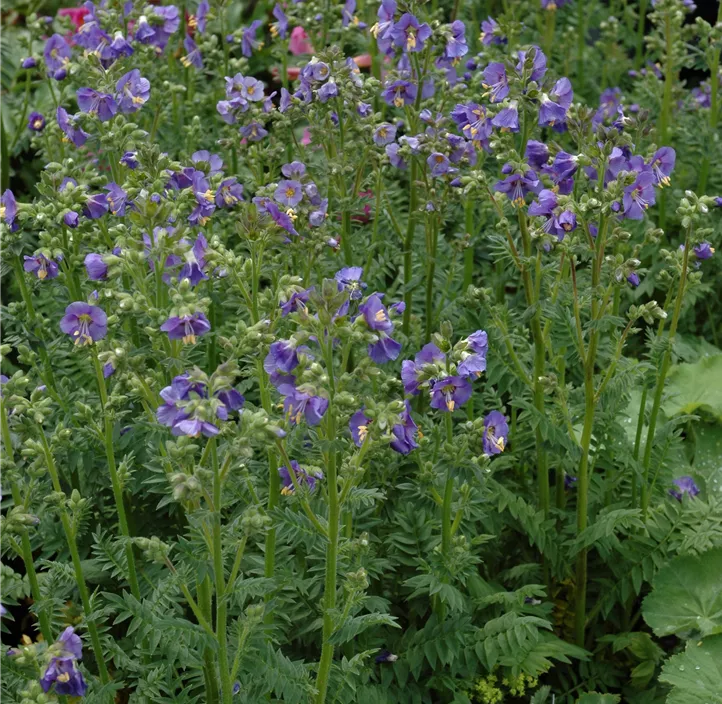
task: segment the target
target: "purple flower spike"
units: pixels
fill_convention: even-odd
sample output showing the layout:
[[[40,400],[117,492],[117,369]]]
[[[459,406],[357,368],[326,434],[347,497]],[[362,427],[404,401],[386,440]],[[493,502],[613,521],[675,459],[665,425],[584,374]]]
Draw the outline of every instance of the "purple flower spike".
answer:
[[[161,331],[167,332],[170,339],[181,339],[184,344],[195,344],[198,337],[203,336],[211,330],[211,326],[204,313],[196,312],[191,316],[171,317],[160,326]]]
[[[699,489],[691,476],[686,475],[673,480],[673,485],[674,483],[677,489],[670,489],[669,494],[681,502],[684,495],[687,495],[692,498],[699,494]]]
[[[431,407],[444,412],[452,412],[467,402],[471,396],[472,392],[472,385],[468,380],[460,376],[448,376],[433,382],[431,389]]]
[[[31,257],[29,256],[24,256],[24,270],[29,273],[33,273],[41,281],[48,279],[49,280],[57,277],[59,272],[58,265],[54,260],[47,259],[43,254],[39,253]]]
[[[106,336],[107,332],[107,317],[104,311],[99,307],[90,305],[84,302],[79,301],[70,304],[65,311],[65,315],[60,322],[61,331],[71,336],[74,340],[76,345],[90,345]]]
[[[299,486],[307,486],[309,491],[313,493],[317,481],[323,480],[323,474],[319,471],[313,474],[309,474],[306,470],[300,467],[297,461],[291,459],[291,468],[284,466],[280,467],[278,470],[282,485],[281,494],[285,496],[293,494],[295,490],[295,486],[292,478],[290,472],[293,472],[293,476]]]
[[[490,455],[501,454],[504,450],[506,446],[508,437],[509,429],[505,416],[498,411],[491,411],[484,419],[484,433],[482,442],[484,453]]]

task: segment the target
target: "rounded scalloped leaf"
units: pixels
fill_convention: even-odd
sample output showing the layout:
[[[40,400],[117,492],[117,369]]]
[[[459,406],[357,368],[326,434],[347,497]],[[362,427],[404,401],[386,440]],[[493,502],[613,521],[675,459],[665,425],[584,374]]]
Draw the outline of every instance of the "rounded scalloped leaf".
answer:
[[[642,610],[644,619],[658,637],[673,634],[687,638],[708,636],[722,632],[722,548],[717,548],[698,556],[681,556],[674,559],[658,573],[653,583],[653,590],[644,600]]]
[[[667,704],[722,704],[722,635],[715,635],[698,642],[690,640],[684,652],[671,657],[665,662],[659,677],[660,681],[670,684],[674,687],[666,700]]]
[[[667,398],[663,405],[663,410],[670,417],[680,414],[691,414],[701,410],[707,411],[722,421],[722,354],[717,354],[704,357],[694,364],[679,364],[672,367],[669,372]]]

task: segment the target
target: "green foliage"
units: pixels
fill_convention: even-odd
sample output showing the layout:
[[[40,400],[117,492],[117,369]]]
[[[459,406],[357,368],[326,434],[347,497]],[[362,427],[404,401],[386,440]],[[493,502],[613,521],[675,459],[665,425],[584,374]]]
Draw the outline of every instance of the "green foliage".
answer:
[[[720,704],[722,700],[722,635],[714,635],[697,642],[689,641],[684,652],[672,656],[665,664],[660,675],[660,680],[673,686],[667,700],[667,704]]]

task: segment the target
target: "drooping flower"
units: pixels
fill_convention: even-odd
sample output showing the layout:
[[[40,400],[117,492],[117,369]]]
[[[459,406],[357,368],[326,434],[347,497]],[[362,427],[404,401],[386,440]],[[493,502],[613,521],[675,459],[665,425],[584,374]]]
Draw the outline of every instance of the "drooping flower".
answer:
[[[671,147],[662,147],[656,151],[648,165],[651,168],[656,180],[656,184],[662,187],[670,185],[670,176],[674,168],[676,159],[676,151]]]
[[[81,111],[94,116],[97,116],[101,122],[110,120],[118,112],[118,106],[115,100],[111,94],[103,93],[98,92],[90,88],[79,88],[76,94],[78,105]]]
[[[472,386],[469,380],[461,376],[447,376],[435,381],[431,383],[431,407],[444,412],[452,412],[467,402],[471,396],[472,392]]]
[[[684,496],[686,495],[692,498],[698,495],[700,491],[694,480],[691,476],[687,475],[674,479],[673,484],[677,487],[669,490],[669,494],[681,502]]]
[[[46,121],[44,117],[41,113],[37,112],[31,112],[28,121],[28,129],[32,131],[39,132],[43,131],[46,125]]]
[[[291,469],[285,466],[279,467],[278,472],[282,482],[281,494],[285,496],[295,493],[295,484],[302,486],[306,486],[311,493],[315,490],[316,482],[324,479],[322,471],[317,471],[312,474],[300,467],[297,461],[291,459]],[[290,476],[293,471],[293,478]],[[296,482],[292,481],[295,477]]]
[[[124,165],[129,169],[134,170],[138,167],[137,152],[133,151],[134,152],[129,151],[124,153],[119,162]]]
[[[406,455],[419,446],[416,439],[418,428],[411,415],[410,410],[410,403],[406,399],[404,411],[399,416],[401,422],[392,426],[392,433],[394,437],[390,444],[391,449],[403,455]]]
[[[528,140],[525,152],[525,157],[530,166],[535,169],[540,169],[548,163],[549,155],[549,149],[544,143],[534,140]]]
[[[18,229],[18,223],[16,222],[17,210],[17,203],[13,193],[10,189],[7,188],[0,199],[0,217],[7,225],[12,232]]]
[[[705,260],[710,258],[715,254],[715,249],[711,246],[709,242],[705,241],[693,247],[693,252],[697,259],[701,260]]]
[[[277,21],[270,26],[271,35],[275,38],[277,36],[284,40],[288,34],[288,25],[289,23],[288,18],[280,4],[277,2],[273,9],[273,15]]]
[[[197,29],[200,34],[204,33],[206,29],[207,17],[210,7],[208,0],[201,0],[195,14],[189,17],[188,22],[189,27]]]
[[[517,101],[511,101],[508,106],[503,108],[491,121],[491,124],[495,127],[499,128],[502,132],[519,132],[519,123],[518,106]]]
[[[424,23],[419,23],[418,19],[411,13],[405,13],[391,28],[390,35],[395,45],[409,52],[418,52],[423,50],[425,41],[430,38],[432,31],[428,24]]]
[[[65,134],[64,141],[70,141],[77,147],[82,146],[86,141],[91,136],[80,127],[75,128],[75,117],[71,117],[64,108],[58,107],[56,112],[58,124],[60,128]]]
[[[465,23],[460,20],[456,20],[450,24],[450,34],[444,52],[444,57],[457,60],[468,53],[468,47],[465,36]]]
[[[261,48],[263,43],[256,39],[256,34],[258,29],[262,24],[262,20],[255,20],[247,27],[243,28],[241,38],[242,55],[246,57],[250,57],[255,49]]]
[[[161,325],[160,330],[168,333],[169,339],[181,339],[184,344],[195,344],[198,338],[208,333],[211,329],[210,323],[204,314],[200,312],[197,312],[192,315],[187,315],[182,317],[172,316]]]
[[[85,258],[84,263],[86,270],[89,279],[95,281],[105,280],[107,278],[108,266],[101,255],[97,253],[88,253]]]
[[[392,34],[397,6],[396,0],[382,0],[377,13],[377,17],[378,21],[371,27],[370,32],[376,38],[378,47],[382,54],[386,54],[390,52],[392,43],[395,40]]]
[[[566,78],[562,78],[557,81],[552,89],[549,93],[542,93],[540,100],[540,107],[538,121],[539,126],[551,126],[565,121],[567,112],[571,104],[573,97],[573,91],[570,81]]]
[[[73,338],[76,345],[90,345],[104,338],[107,333],[107,317],[104,311],[100,308],[81,301],[77,301],[67,306],[64,317],[60,321],[60,330]]]
[[[346,27],[350,25],[356,26],[362,29],[366,27],[365,23],[360,21],[356,14],[356,0],[346,0],[342,9],[342,26]]]
[[[42,253],[38,253],[32,256],[25,256],[23,267],[26,272],[34,274],[39,280],[52,279],[57,277],[59,272],[58,265],[54,260],[46,258]]]
[[[484,453],[490,455],[501,454],[505,449],[508,437],[509,429],[505,416],[498,411],[492,411],[484,417],[484,432],[482,442]]]
[[[382,302],[379,294],[375,293],[369,296],[364,303],[360,304],[359,311],[362,314],[367,325],[371,330],[385,332],[391,332],[393,329],[393,324],[388,315],[388,311]]]

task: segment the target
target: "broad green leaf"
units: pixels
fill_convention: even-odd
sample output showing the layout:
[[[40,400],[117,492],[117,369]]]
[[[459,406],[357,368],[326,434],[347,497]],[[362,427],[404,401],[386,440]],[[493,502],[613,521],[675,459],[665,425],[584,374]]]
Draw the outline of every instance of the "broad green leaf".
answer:
[[[722,635],[716,635],[697,642],[690,640],[685,651],[670,658],[665,664],[659,677],[660,681],[673,685],[673,688],[667,699],[667,704],[722,704]]]
[[[696,423],[694,427],[694,457],[691,470],[705,479],[707,495],[709,498],[714,494],[722,497],[722,424],[708,424]]]
[[[616,704],[620,701],[620,697],[618,695],[608,694],[602,694],[595,692],[591,692],[582,695],[576,700],[576,704]]]
[[[673,633],[685,637],[704,637],[722,632],[722,548],[718,548],[697,556],[681,556],[674,559],[658,573],[653,584],[653,591],[644,599],[642,611],[645,620],[658,636],[668,635]]]
[[[703,409],[714,416],[722,422],[722,353],[703,358],[695,364],[679,364],[672,367],[669,372],[668,379],[667,398],[662,407],[667,416],[671,417],[681,414],[691,414]]]

